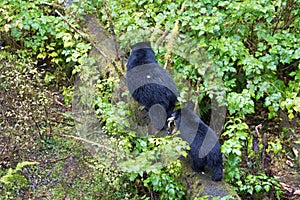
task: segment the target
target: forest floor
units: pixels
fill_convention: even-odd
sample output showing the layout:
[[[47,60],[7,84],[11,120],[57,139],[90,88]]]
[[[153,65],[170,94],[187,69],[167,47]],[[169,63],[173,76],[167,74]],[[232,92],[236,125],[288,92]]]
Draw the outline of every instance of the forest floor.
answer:
[[[267,115],[264,111],[260,110],[261,116],[256,115],[248,118],[248,124],[251,130],[253,130],[254,135],[258,135],[258,142],[263,143],[263,136],[265,133],[268,144],[270,150],[273,147],[269,144],[275,144],[276,140],[280,141],[281,151],[277,153],[271,150],[268,151],[269,158],[266,164],[265,169],[266,173],[276,178],[279,182],[282,190],[286,199],[291,199],[295,200],[300,198],[300,130],[300,120],[299,116],[292,120],[288,119],[288,118],[284,112],[280,111],[278,116],[272,120],[264,120],[268,119]],[[260,161],[263,162],[263,156],[261,151],[260,154]]]

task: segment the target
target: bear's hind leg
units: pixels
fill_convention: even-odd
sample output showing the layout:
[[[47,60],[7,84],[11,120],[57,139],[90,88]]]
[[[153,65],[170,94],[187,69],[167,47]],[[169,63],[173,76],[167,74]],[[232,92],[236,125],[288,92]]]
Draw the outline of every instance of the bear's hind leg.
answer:
[[[221,181],[223,177],[223,171],[222,166],[215,166],[211,168],[212,170],[212,180],[215,181]]]
[[[221,181],[223,177],[223,171],[222,160],[222,156],[220,152],[218,151],[212,151],[208,156],[207,160],[209,168],[211,169],[212,173],[212,180],[215,181]]]

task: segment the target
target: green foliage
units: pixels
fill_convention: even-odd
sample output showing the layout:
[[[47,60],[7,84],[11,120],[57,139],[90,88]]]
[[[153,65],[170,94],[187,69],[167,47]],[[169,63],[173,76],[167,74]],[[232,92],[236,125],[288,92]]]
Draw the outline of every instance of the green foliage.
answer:
[[[160,198],[165,199],[181,199],[185,193],[185,189],[176,179],[181,173],[181,162],[177,159],[181,156],[187,157],[186,149],[189,148],[188,144],[178,137],[171,138],[167,137],[165,138],[149,138],[145,141],[146,140],[138,140],[136,147],[138,151],[134,151],[137,156],[122,163],[121,166],[122,170],[130,174],[130,180],[133,181],[138,178],[138,175],[143,178],[145,174],[147,178],[143,180],[143,185],[153,191],[159,192]]]
[[[8,170],[7,174],[2,179],[7,185],[1,183],[0,198],[17,199],[29,199],[34,198],[41,199],[50,176],[45,176],[42,182],[35,180],[36,190],[41,191],[41,194],[31,191],[31,183],[28,178],[36,175],[27,173],[28,169],[21,173],[19,167],[11,169],[23,160],[41,160],[45,163],[57,159],[58,155],[63,155],[74,150],[69,142],[64,142],[65,146],[59,146],[57,139],[48,137],[56,134],[69,132],[74,123],[60,114],[68,107],[64,107],[64,102],[59,96],[63,92],[65,104],[70,104],[72,87],[68,86],[74,65],[77,65],[76,72],[80,71],[81,64],[91,45],[84,42],[80,35],[74,32],[66,22],[54,12],[51,1],[28,1],[18,0],[8,1],[0,0],[0,43],[4,42],[5,48],[0,50],[0,121],[1,143],[0,163],[1,167],[1,176]],[[65,85],[64,93],[59,87]],[[68,21],[75,24],[73,19]],[[57,186],[52,184],[51,188]],[[50,180],[55,183],[55,179]]]
[[[119,134],[124,133],[128,133],[130,125],[128,120],[127,118],[130,113],[130,111],[126,109],[128,105],[124,102],[119,102],[115,105],[108,103],[97,101],[96,104],[99,108],[98,110],[101,115],[101,121],[106,125],[103,127],[107,132],[112,133],[117,133]]]
[[[49,98],[49,88],[46,87],[44,81],[44,73],[33,66],[35,63],[29,58],[18,54],[12,55],[6,51],[0,51],[0,91],[1,95],[0,99],[1,103],[0,110],[1,108],[0,120],[1,134],[3,137],[4,141],[10,141],[3,152],[0,156],[0,160],[6,160],[6,158],[10,158],[11,165],[19,164],[21,158],[27,158],[28,153],[32,150],[38,148],[39,144],[32,141],[39,140],[41,136],[47,133],[49,126],[47,114],[49,110],[49,106],[53,103],[53,99]],[[18,149],[18,154],[15,154],[15,149]]]
[[[223,153],[227,156],[227,161],[225,164],[225,180],[233,184],[241,196],[245,196],[249,195],[249,194],[253,196],[257,195],[261,195],[265,192],[270,194],[274,191],[276,198],[280,200],[280,195],[282,192],[278,183],[276,179],[269,177],[264,174],[254,175],[250,174],[246,176],[244,172],[240,170],[239,165],[243,158],[244,148],[249,140],[249,129],[248,125],[237,118],[229,120],[225,125],[226,130],[223,134],[227,139],[223,144],[221,148]],[[269,142],[269,148],[265,151],[270,153],[271,150],[275,155],[282,151],[282,146],[279,139],[277,139],[276,142]],[[257,158],[257,151],[253,151],[250,147],[247,151],[250,157],[252,156]],[[250,162],[246,164],[251,165]],[[247,145],[251,146],[251,143]],[[269,189],[272,188],[272,191]]]
[[[77,52],[67,48],[77,46],[84,51],[87,50],[82,43],[78,43],[76,40],[80,37],[78,34],[70,34],[70,29],[61,17],[56,17],[52,15],[47,15],[53,12],[45,3],[51,3],[51,1],[23,1],[15,0],[13,1],[3,1],[1,9],[3,16],[1,23],[1,32],[7,33],[17,41],[21,41],[24,42],[24,48],[29,49],[31,54],[35,55],[39,58],[51,58],[55,62],[61,61],[60,54],[69,55],[72,51],[75,55]],[[75,56],[69,57],[74,59],[77,57]]]
[[[276,138],[274,142],[270,142],[268,143],[270,146],[271,147],[267,149],[268,154],[270,151],[274,152],[275,156],[276,155],[279,153],[283,151],[283,147],[279,138]]]
[[[153,173],[157,173],[165,167],[174,162],[178,157],[182,156],[186,157],[187,155],[186,149],[189,148],[186,142],[182,141],[181,138],[177,137],[171,138],[167,137],[165,138],[149,138],[145,141],[140,139],[136,140],[136,150],[133,151],[135,156],[135,158],[130,159],[122,163],[122,169],[132,174],[131,176],[133,181],[138,175],[143,176],[144,172],[148,173],[152,172]]]
[[[264,193],[264,192],[268,193],[272,190],[274,190],[276,199],[280,199],[280,194],[282,193],[280,184],[273,178],[269,177],[268,176],[264,174],[254,175],[248,174],[243,181],[241,180],[236,183],[239,185],[238,190],[242,193],[244,193],[252,195],[255,193],[259,194],[260,193]]]
[[[100,118],[100,119],[103,124],[103,129],[109,133],[118,134],[125,134],[134,136],[136,134],[132,131],[130,131],[130,122],[128,118],[131,114],[127,103],[122,101],[114,103],[112,93],[113,95],[114,90],[118,83],[117,79],[113,77],[109,77],[111,78],[103,79],[99,80],[96,86],[97,88],[96,98],[94,103],[97,108],[96,113]]]
[[[228,121],[225,125],[225,130],[226,130],[223,134],[223,136],[228,138],[223,144],[221,147],[221,151],[227,156],[227,161],[225,164],[225,180],[230,181],[235,179],[239,180],[241,176],[238,167],[239,162],[241,162],[243,153],[244,146],[248,136],[248,130],[249,128],[247,124],[243,122],[238,118],[236,118]]]
[[[23,167],[30,165],[34,165],[39,163],[37,162],[27,162],[25,161],[21,163],[18,163],[15,169],[9,168],[4,176],[1,177],[0,180],[4,185],[3,187],[4,187],[2,192],[5,192],[6,196],[6,198],[11,199],[13,198],[15,192],[26,187],[27,187],[27,180],[25,176],[20,173],[21,172]],[[0,185],[1,187],[1,183]]]
[[[177,180],[173,177],[165,173],[161,173],[157,174],[153,173],[144,181],[144,185],[147,187],[150,187],[154,191],[158,192],[161,194],[160,198],[163,199],[182,199],[182,198],[185,193],[185,188],[177,182]]]
[[[246,89],[245,88],[242,92],[242,93],[231,92],[228,96],[227,98],[228,102],[228,110],[230,115],[234,115],[239,117],[244,118],[246,114],[249,114],[254,113],[254,103],[248,90]]]
[[[187,47],[176,40],[172,53],[170,64],[175,72],[175,77],[182,76],[176,81],[179,85],[180,91],[179,101],[184,103],[188,99],[195,101],[195,96],[189,97],[189,91],[195,91],[195,83],[200,80],[201,101],[204,96],[218,99],[218,103],[225,103],[229,112],[229,119],[226,123],[222,137],[226,139],[221,149],[226,158],[225,164],[226,168],[225,180],[240,180],[242,170],[238,166],[244,159],[243,154],[247,148],[247,142],[251,137],[249,128],[247,124],[247,116],[263,111],[267,112],[268,120],[276,117],[280,109],[287,112],[290,119],[295,118],[299,112],[299,90],[300,86],[299,75],[300,68],[299,61],[299,14],[300,6],[299,1],[272,1],[268,0],[250,1],[181,1],[163,2],[158,0],[149,2],[141,1],[108,1],[104,5],[102,1],[95,4],[98,17],[111,32],[112,25],[122,48],[126,49],[129,45],[146,39],[154,43],[159,39],[165,30],[171,31],[174,27],[175,21],[179,20],[179,37],[187,42]],[[164,54],[169,47],[162,45],[158,47],[154,46],[157,55]],[[204,62],[200,49],[204,49],[207,56],[212,62],[208,68],[203,66],[210,62]],[[269,143],[274,149],[274,153],[283,150],[276,140]],[[214,74],[211,78],[207,78],[209,69]],[[164,56],[158,56],[160,63],[164,63]],[[196,43],[190,42],[190,38]]]
[[[79,28],[77,23],[68,15],[64,18],[56,15],[61,12],[57,10],[54,11],[51,6],[52,1],[28,1],[18,0],[8,1],[2,0],[0,11],[1,15],[0,26],[0,35],[7,40],[8,49],[12,51],[16,49],[23,49],[22,53],[32,57],[37,60],[41,60],[46,63],[50,62],[50,64],[54,66],[48,66],[49,70],[53,68],[55,72],[47,72],[45,79],[46,83],[48,83],[55,79],[57,81],[67,79],[67,76],[70,77],[74,63],[82,63],[81,58],[85,56],[90,49],[90,44],[85,43],[82,38],[82,34],[75,32],[72,29],[69,24],[72,24],[72,28]]]
[[[284,101],[282,101],[280,105],[282,108],[286,108],[288,112],[288,116],[291,120],[292,119],[295,117],[294,113],[299,113],[300,111],[300,97],[297,96],[297,93],[291,93],[289,97]]]
[[[67,187],[69,191],[78,190],[72,197],[77,199],[76,194],[88,194],[87,199],[135,199],[139,187],[147,187],[150,193],[154,191],[159,193],[162,199],[168,198],[179,199],[184,197],[184,189],[176,179],[181,172],[181,166],[177,158],[181,155],[186,156],[186,144],[177,138],[165,138],[137,137],[131,120],[132,111],[124,99],[128,93],[124,92],[119,97],[113,96],[120,81],[116,76],[99,77],[99,72],[92,67],[96,62],[87,58],[92,45],[86,42],[87,36],[74,18],[82,19],[82,14],[91,13],[97,15],[107,29],[115,34],[122,49],[126,51],[130,45],[143,40],[150,40],[161,64],[166,62],[164,55],[171,49],[172,53],[169,64],[180,89],[180,102],[199,100],[201,106],[203,99],[216,99],[228,109],[227,121],[224,128],[222,149],[225,159],[225,180],[233,183],[242,195],[254,194],[275,191],[278,199],[280,194],[277,182],[273,179],[262,174],[244,176],[246,169],[241,168],[247,143],[251,138],[247,117],[260,112],[266,112],[269,119],[276,118],[280,110],[287,112],[290,120],[298,117],[300,110],[300,66],[299,62],[300,26],[300,4],[298,0],[284,1],[257,0],[237,1],[205,0],[196,2],[179,0],[173,1],[154,0],[150,1],[95,1],[76,1],[65,9],[51,0],[28,1],[22,0],[0,1],[0,39],[4,41],[6,46],[0,53],[0,100],[1,104],[0,127],[4,141],[13,141],[0,156],[5,164],[15,166],[23,157],[27,158],[27,150],[44,148],[48,151],[55,152],[58,148],[57,139],[45,139],[44,135],[64,132],[63,120],[55,114],[62,111],[53,100],[55,93],[49,89],[55,85],[64,97],[64,102],[68,107],[75,98],[74,87],[68,86],[74,74],[80,74],[81,80],[88,84],[84,87],[79,86],[78,90],[87,95],[78,102],[97,108],[96,112],[103,130],[122,151],[132,153],[133,157],[123,163],[121,172],[95,162],[90,165],[95,168],[91,177],[87,175],[90,182],[84,182],[85,177],[76,180]],[[179,34],[172,47],[164,45],[172,39],[169,34],[162,43],[156,43],[166,30],[171,32],[177,19],[179,23]],[[278,155],[283,149],[280,138],[271,138],[268,151]],[[65,185],[61,183],[50,189],[55,198],[66,198]],[[22,181],[21,175],[12,171],[10,175]],[[31,141],[39,141],[43,137],[42,144],[37,144]],[[69,150],[73,146],[69,144],[63,147]],[[46,63],[46,67],[40,66],[40,61]],[[19,151],[16,158],[14,152],[17,147]],[[198,89],[201,93],[199,98],[197,93]],[[206,116],[206,110],[200,110]],[[150,198],[145,193],[144,199]],[[7,164],[6,158],[11,158]]]
[[[131,183],[127,181],[128,177],[123,173],[113,167],[108,167],[97,161],[89,163],[89,168],[92,172],[89,182],[77,178],[75,185],[76,184],[84,195],[86,199],[93,199],[101,197],[101,199],[109,200],[110,199],[139,199],[135,195],[137,192],[134,187],[132,187]],[[76,196],[73,197],[76,198]]]
[[[237,1],[207,1],[195,2],[178,0],[169,4],[156,1],[149,3],[142,1],[111,1],[106,3],[110,11],[115,31],[123,46],[127,46],[126,42],[134,43],[146,37],[155,40],[163,33],[160,29],[172,30],[176,19],[180,22],[180,32],[196,41],[207,50],[206,52],[218,68],[214,73],[223,79],[228,91],[227,98],[231,115],[237,110],[232,105],[237,103],[233,97],[240,95],[239,100],[246,103],[246,108],[236,115],[253,113],[253,99],[258,100],[262,99],[269,112],[269,118],[274,118],[282,101],[282,110],[287,105],[288,113],[298,112],[297,104],[290,103],[293,99],[291,95],[299,94],[299,82],[295,76],[299,71],[299,37],[299,19],[295,16],[299,15],[299,1],[284,1],[278,2],[266,0],[241,2]],[[193,75],[196,66],[192,66],[184,60],[190,61],[188,57],[180,57],[176,59],[176,71],[182,74],[183,78],[196,79]],[[99,2],[99,18],[109,27],[110,21],[105,9],[101,9],[103,5]],[[288,76],[285,71],[293,72]],[[287,78],[288,84],[282,82]],[[183,12],[181,9],[183,2],[184,6]],[[295,115],[290,114],[290,119]],[[289,9],[292,4],[293,8]]]
[[[18,186],[22,187],[26,186],[27,182],[26,178],[18,173],[23,170],[21,169],[25,166],[31,165],[38,164],[38,162],[21,162],[23,163],[18,163],[15,169],[10,168],[7,172],[3,177],[1,177],[0,181],[7,185],[11,186],[10,187],[14,186]]]
[[[73,98],[73,94],[72,92],[74,89],[74,87],[68,86],[70,87],[63,86],[62,89],[62,94],[64,97],[64,103],[69,106],[70,105]]]

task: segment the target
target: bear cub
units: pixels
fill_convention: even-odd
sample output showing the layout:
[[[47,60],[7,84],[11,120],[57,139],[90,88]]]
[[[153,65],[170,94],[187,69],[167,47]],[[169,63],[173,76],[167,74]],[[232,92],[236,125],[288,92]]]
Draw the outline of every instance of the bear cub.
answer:
[[[168,72],[159,66],[156,59],[155,55],[151,47],[150,42],[142,42],[138,43],[131,47],[132,51],[128,59],[127,66],[126,79],[126,83],[129,90],[133,98],[138,102],[145,107],[146,111],[149,112],[150,118],[156,129],[161,130],[165,126],[167,118],[171,117],[171,115],[174,111],[175,104],[177,100],[178,92],[175,84]]]
[[[181,131],[179,137],[185,140],[190,144],[190,150],[189,154],[193,161],[193,170],[197,172],[205,171],[203,170],[206,165],[211,169],[212,175],[212,181],[221,181],[223,177],[222,154],[221,155],[220,144],[218,138],[215,132],[207,125],[201,120],[199,116],[194,113],[191,105],[187,107],[182,109],[177,110],[173,115],[175,119],[175,123],[176,127]]]

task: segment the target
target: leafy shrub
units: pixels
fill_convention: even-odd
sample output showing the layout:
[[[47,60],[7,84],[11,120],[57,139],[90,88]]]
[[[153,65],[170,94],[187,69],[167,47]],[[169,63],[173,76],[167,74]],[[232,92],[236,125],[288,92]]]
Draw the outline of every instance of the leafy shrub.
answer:
[[[100,10],[97,14],[109,30],[114,31],[125,50],[129,45],[145,39],[156,42],[165,30],[172,31],[176,20],[180,23],[179,32],[183,38],[193,38],[201,48],[205,49],[207,56],[213,61],[214,79],[224,81],[214,81],[214,87],[210,87],[212,82],[204,82],[207,74],[199,72],[196,64],[185,55],[179,54],[174,50],[170,64],[174,64],[174,70],[190,83],[190,88],[200,77],[201,99],[206,96],[222,99],[226,92],[226,102],[230,117],[222,137],[226,138],[222,148],[226,158],[227,172],[225,178],[229,180],[233,177],[239,177],[240,170],[239,165],[242,161],[244,150],[251,135],[245,117],[255,113],[255,109],[264,109],[268,115],[268,120],[276,117],[280,109],[287,110],[291,119],[299,112],[298,103],[300,83],[298,80],[300,67],[299,62],[299,14],[300,6],[298,1],[282,1],[278,2],[265,0],[243,2],[239,1],[207,1],[195,2],[178,0],[171,2],[153,1],[149,2],[141,1],[111,1],[94,5]],[[165,52],[169,48],[162,45],[157,48],[157,53]],[[223,93],[215,92],[215,88],[222,88]],[[162,55],[159,59],[160,63],[165,63]],[[183,89],[181,97],[185,96],[187,90]],[[110,29],[113,25],[114,30]]]
[[[126,172],[130,174],[130,180],[132,181],[138,178],[138,174],[141,177],[147,177],[144,179],[142,179],[144,186],[150,189],[150,191],[154,191],[159,192],[160,198],[165,199],[181,199],[185,193],[184,187],[176,180],[181,174],[181,163],[179,160],[175,160],[181,156],[187,157],[187,152],[184,150],[188,148],[187,142],[183,142],[181,138],[177,137],[172,138],[172,140],[168,137],[164,138],[150,138],[147,140],[136,140],[140,142],[136,144],[137,151],[133,151],[135,156],[126,161],[121,164],[121,168]]]
[[[118,98],[123,98],[129,94],[125,92],[115,99],[114,93],[118,85],[118,81],[112,77],[100,79],[97,84],[97,96],[95,100],[95,104],[97,108],[96,113],[98,115],[101,122],[103,131],[117,139],[120,143],[117,149],[127,153],[126,160],[117,159],[116,161],[121,168],[118,169],[124,172],[135,187],[146,187],[151,192],[149,193],[156,192],[160,194],[160,198],[164,199],[168,198],[175,199],[181,199],[185,193],[183,186],[175,179],[180,176],[181,164],[178,158],[182,155],[186,157],[188,145],[178,137],[153,138],[145,133],[141,133],[144,137],[138,137],[138,134],[132,130],[136,123],[131,118],[132,112],[128,103],[122,101],[118,101]],[[146,193],[143,198],[147,199],[150,194]]]
[[[17,55],[12,55],[5,51],[0,51],[0,91],[1,95],[0,100],[1,104],[0,125],[3,138],[1,138],[6,146],[0,154],[1,164],[4,167],[13,167],[22,160],[27,158],[29,149],[35,149],[39,147],[38,143],[23,141],[35,141],[41,139],[47,132],[47,128],[50,125],[47,121],[48,117],[46,113],[49,111],[49,106],[53,103],[52,99],[48,100],[50,93],[48,89],[43,86],[45,86],[43,81],[44,73],[33,67],[34,63],[31,59]],[[18,153],[14,155],[14,149],[18,148]],[[33,129],[34,126],[37,129]],[[44,88],[44,90],[39,89]]]
[[[35,162],[21,162],[23,163],[18,163],[15,169],[9,168],[6,173],[5,175],[0,178],[0,182],[4,184],[2,187],[0,183],[0,188],[3,187],[3,191],[1,191],[2,195],[9,199],[9,198],[13,198],[14,194],[15,196],[14,192],[19,192],[26,187],[27,187],[27,178],[19,173],[21,172],[23,167],[25,166],[37,164],[39,163]]]
[[[0,28],[0,32],[1,38],[5,39],[6,43],[10,46],[11,51],[22,49],[22,53],[27,55],[32,56],[33,60],[39,60],[43,66],[45,64],[48,71],[48,76],[54,73],[55,78],[58,80],[65,80],[69,77],[78,70],[78,67],[73,70],[75,64],[82,63],[82,57],[90,50],[90,45],[85,42],[82,35],[78,32],[74,32],[78,27],[78,23],[74,23],[75,21],[69,18],[64,18],[56,15],[61,14],[58,10],[53,10],[52,1],[25,1],[14,0],[12,1],[2,1],[0,11],[1,15]],[[71,24],[72,28],[68,25]]]
[[[222,152],[227,156],[227,161],[225,164],[225,169],[226,173],[225,180],[229,181],[235,179],[239,180],[241,176],[240,174],[240,170],[238,169],[238,165],[242,160],[242,156],[244,147],[247,140],[248,134],[248,125],[240,120],[239,118],[233,119],[228,121],[225,125],[225,129],[226,131],[222,134],[223,136],[228,138],[223,144],[221,147]]]
[[[282,192],[280,188],[280,184],[273,178],[269,177],[268,176],[264,174],[253,175],[249,174],[251,175],[247,175],[243,181],[241,180],[237,182],[238,186],[238,190],[245,195],[249,194],[252,195],[255,193],[259,194],[260,193],[270,193],[272,189],[273,190],[275,191],[274,197],[270,197],[272,198],[276,197],[274,198],[280,199],[280,195]]]
[[[176,150],[175,157],[184,154],[182,141],[167,138],[156,140],[150,137],[140,138],[132,129],[132,111],[128,105],[112,95],[120,79],[113,77],[99,78],[90,66],[87,54],[91,47],[81,30],[80,26],[68,12],[77,16],[88,13],[95,13],[105,26],[114,35],[124,51],[128,50],[129,45],[146,39],[152,41],[160,64],[167,63],[175,79],[187,81],[177,81],[181,90],[180,101],[184,102],[191,99],[207,108],[201,101],[216,98],[220,104],[227,105],[228,115],[222,138],[227,139],[221,147],[225,157],[226,175],[224,180],[231,181],[242,195],[257,193],[268,192],[275,187],[277,199],[280,194],[276,181],[262,174],[245,176],[246,169],[241,168],[247,143],[251,138],[247,117],[254,114],[256,110],[265,110],[270,120],[276,117],[280,109],[287,112],[290,119],[296,118],[299,113],[300,68],[299,61],[299,20],[300,6],[297,0],[272,1],[268,0],[248,1],[237,1],[205,0],[197,2],[180,0],[172,1],[155,0],[151,1],[77,1],[66,10],[62,9],[51,1],[32,1],[14,0],[10,1],[1,1],[0,35],[6,46],[5,51],[1,52],[0,79],[1,105],[1,109],[10,111],[0,115],[0,128],[4,127],[4,140],[9,142],[12,138],[17,142],[11,149],[17,145],[21,151],[33,143],[20,143],[24,140],[33,141],[27,136],[32,127],[38,127],[30,134],[36,137],[52,130],[47,110],[49,104],[53,103],[45,84],[61,85],[61,80],[66,80],[81,71],[80,78],[84,80],[91,78],[89,88],[79,88],[91,96],[82,100],[85,104],[96,106],[101,126],[107,135],[113,136],[111,141],[116,146],[120,144],[120,151],[133,153],[136,157],[124,163],[123,169],[127,174],[118,179],[116,185],[124,183],[127,177],[137,182],[136,187],[140,187],[141,183],[151,191],[158,191],[162,198],[166,197],[181,198],[185,191],[176,180],[180,169],[178,161],[169,163],[161,160],[162,152],[172,156],[171,146]],[[63,92],[65,103],[70,104],[74,88],[65,86]],[[165,41],[159,41],[166,31],[174,33],[176,21],[179,25],[178,33],[167,36]],[[273,147],[277,146],[276,152],[281,150],[280,143],[269,142]],[[48,64],[45,71],[39,69],[41,61]],[[20,110],[19,102],[23,102],[24,110]],[[164,43],[172,44],[173,36],[178,36],[171,46]],[[120,172],[113,172],[107,176],[112,177]],[[7,51],[12,52],[15,56],[8,55]],[[90,89],[96,85],[98,91]],[[12,165],[20,161],[16,158]],[[171,56],[165,56],[171,50]],[[9,89],[12,95],[7,95]],[[40,87],[47,90],[40,91]],[[103,185],[108,183],[102,180]],[[181,149],[176,149],[177,144]],[[189,91],[196,95],[190,95]],[[18,116],[14,120],[12,116]],[[138,166],[137,170],[132,166]]]

